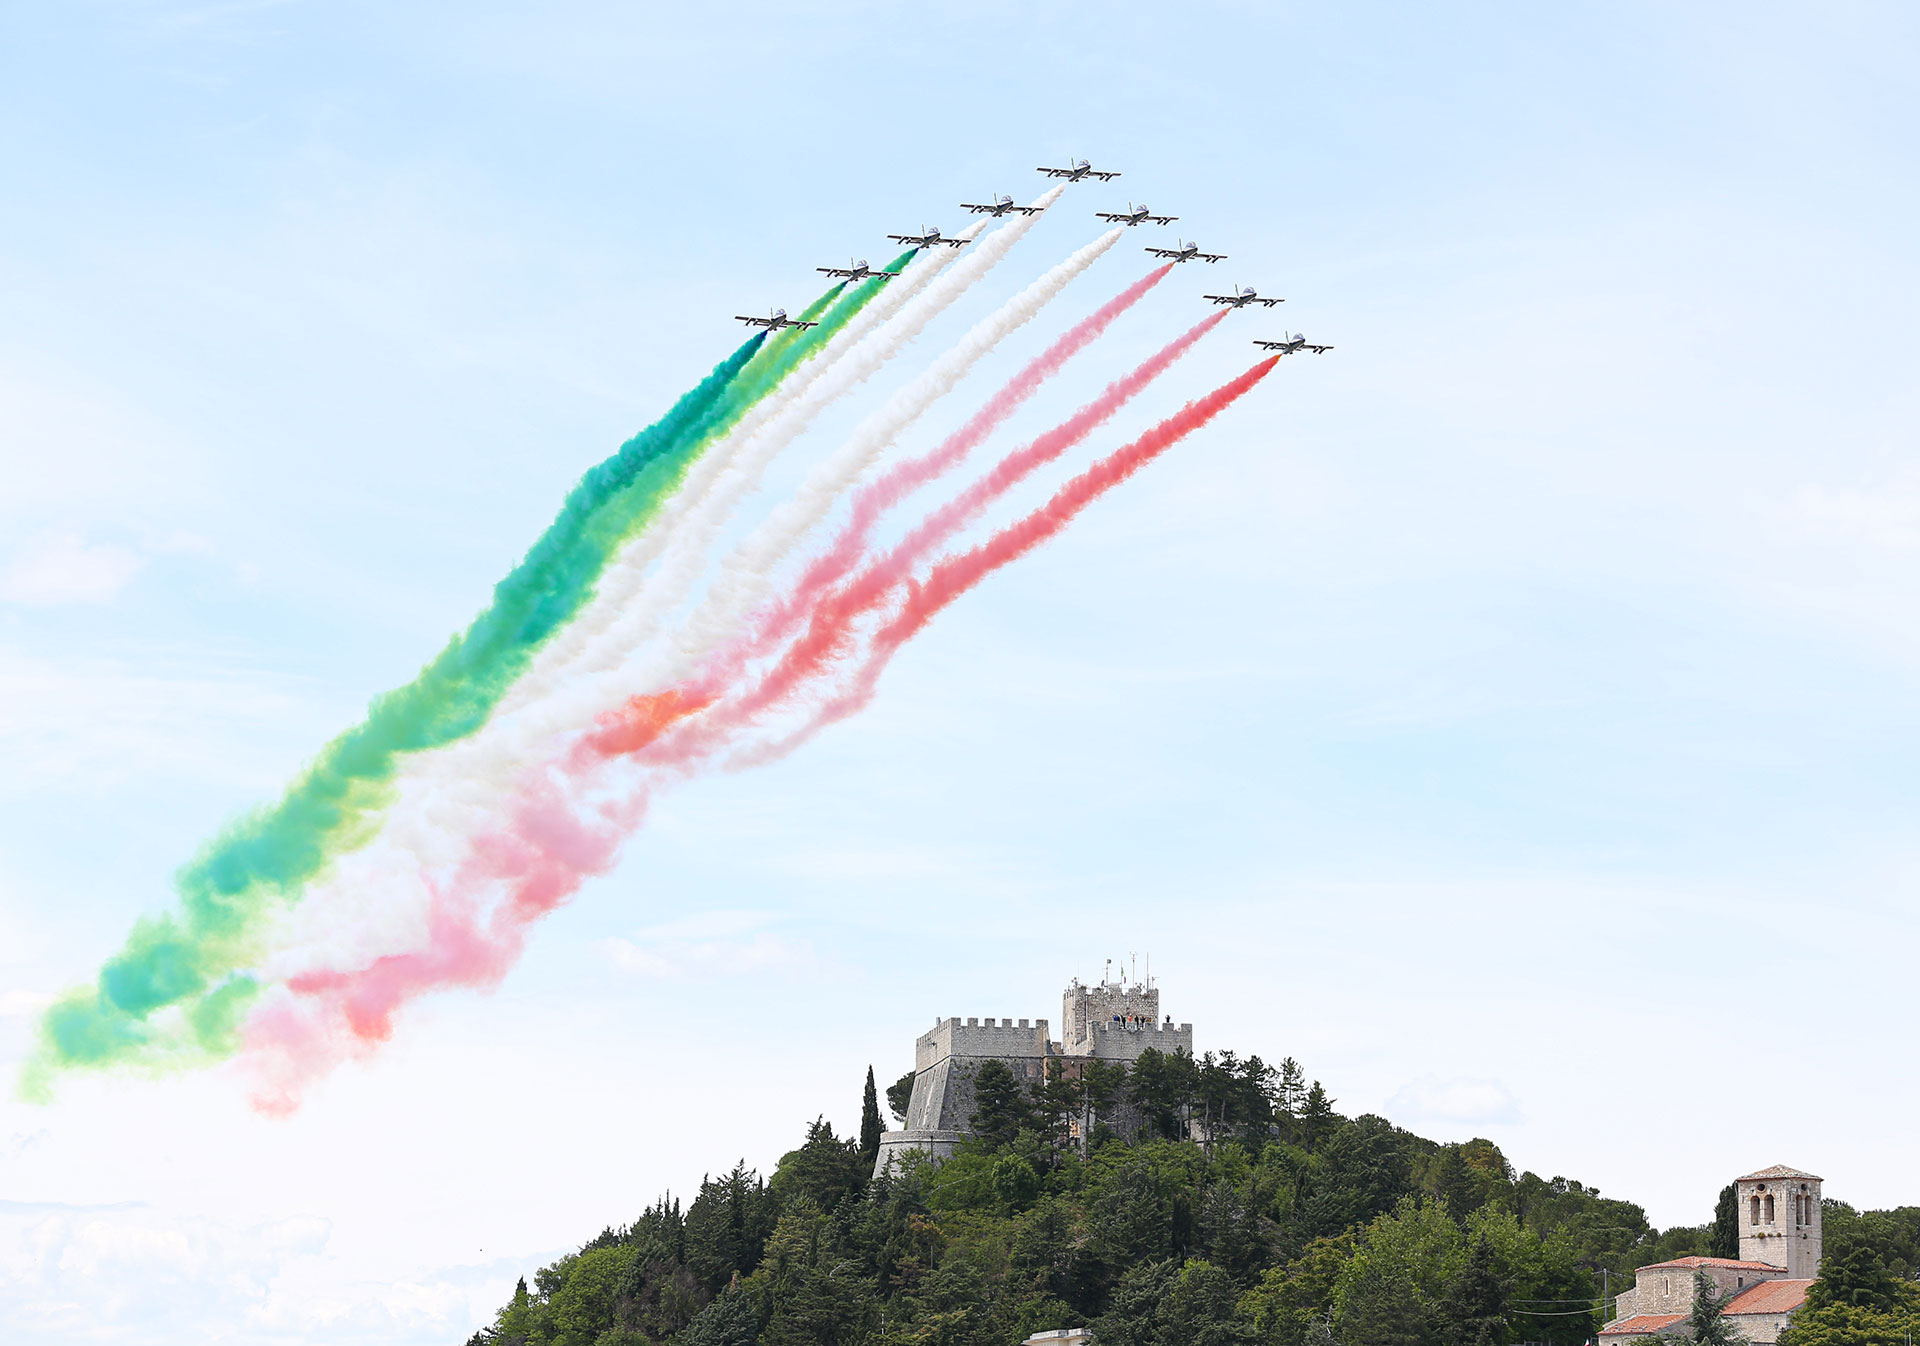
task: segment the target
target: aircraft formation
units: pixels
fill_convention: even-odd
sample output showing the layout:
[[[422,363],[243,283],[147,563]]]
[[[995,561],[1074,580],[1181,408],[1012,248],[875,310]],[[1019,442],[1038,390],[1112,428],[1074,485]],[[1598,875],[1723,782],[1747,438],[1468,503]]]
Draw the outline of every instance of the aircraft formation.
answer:
[[[1091,179],[1106,183],[1122,175],[1119,171],[1094,169],[1087,159],[1071,160],[1063,167],[1042,166],[1036,170],[1047,177],[1077,182]],[[1040,213],[1040,207],[1018,205],[1010,194],[992,193],[986,203],[959,203],[969,213],[999,218],[1012,214],[1031,215]],[[1146,223],[1163,226],[1176,222],[1178,216],[1153,214],[1145,203],[1135,206],[1130,202],[1125,212],[1095,212],[1096,217],[1108,223],[1133,227]],[[1225,295],[1205,294],[1206,301],[1236,309],[1257,305],[1271,308],[1285,301],[1278,297],[1262,296],[1252,287],[1233,286]],[[1215,263],[1226,259],[1226,254],[1202,252],[1197,244],[1178,239],[1174,248],[1146,246],[1147,253],[1177,264],[1193,260]],[[970,240],[944,236],[939,228],[923,228],[919,234],[887,235],[892,242],[916,248],[940,246],[964,248]],[[866,259],[852,261],[847,268],[819,267],[818,272],[855,284],[868,279],[897,277],[898,272],[871,269]],[[1304,351],[1321,354],[1334,348],[1306,342],[1303,335],[1284,333],[1282,341],[1255,340],[1255,345],[1283,356]],[[736,315],[739,321],[776,331],[789,326],[804,329],[818,324],[789,318],[784,309],[774,308],[766,318]]]

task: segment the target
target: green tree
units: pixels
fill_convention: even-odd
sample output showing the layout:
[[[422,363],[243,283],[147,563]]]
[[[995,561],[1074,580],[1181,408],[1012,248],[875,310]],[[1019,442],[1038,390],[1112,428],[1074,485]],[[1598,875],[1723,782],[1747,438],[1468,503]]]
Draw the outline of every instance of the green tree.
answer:
[[[1011,1144],[1028,1120],[1028,1103],[1023,1086],[1004,1062],[991,1059],[984,1062],[976,1069],[973,1080],[975,1107],[969,1122],[973,1133],[990,1147],[1002,1147]]]
[[[1179,1276],[1180,1262],[1173,1257],[1136,1263],[1127,1270],[1114,1290],[1109,1311],[1093,1323],[1095,1340],[1106,1346],[1160,1346],[1160,1306],[1172,1290]]]
[[[749,1296],[736,1287],[730,1287],[695,1316],[676,1340],[676,1346],[757,1346],[759,1323],[758,1314]]]
[[[860,1134],[860,1153],[870,1168],[878,1154],[883,1127],[879,1111],[877,1090],[873,1069],[870,1064],[864,1088]]]
[[[1465,1261],[1464,1235],[1439,1201],[1404,1197],[1392,1212],[1375,1218],[1362,1234],[1360,1248],[1343,1269],[1335,1291],[1335,1319],[1341,1338],[1374,1346],[1434,1346],[1438,1339],[1439,1305],[1456,1280]]]
[[[616,1303],[636,1252],[630,1245],[618,1244],[584,1251],[574,1259],[564,1285],[549,1297],[549,1317],[552,1346],[591,1346],[616,1326]]]
[[[717,1293],[737,1275],[746,1275],[758,1265],[777,1212],[777,1201],[763,1180],[742,1161],[730,1172],[717,1179],[703,1178],[700,1192],[688,1210],[685,1222],[686,1263],[708,1291]]]
[[[905,1128],[909,1115],[909,1106],[917,1072],[909,1071],[888,1088],[886,1095],[889,1108],[901,1128]]]
[[[1128,1077],[1127,1067],[1121,1063],[1092,1058],[1082,1062],[1080,1075],[1082,1099],[1081,1135],[1083,1152],[1089,1152],[1095,1145],[1094,1135],[1103,1128],[1126,1090]]]
[[[1187,1259],[1159,1306],[1157,1346],[1238,1346],[1247,1336],[1236,1316],[1237,1287],[1228,1272],[1202,1259]]]
[[[1920,1308],[1908,1296],[1905,1305],[1888,1313],[1836,1302],[1819,1307],[1805,1306],[1793,1316],[1786,1331],[1779,1337],[1779,1346],[1909,1346],[1920,1333]]]
[[[992,1171],[992,1186],[1002,1213],[1015,1214],[1027,1208],[1039,1194],[1041,1183],[1040,1176],[1028,1160],[1017,1154],[1004,1154],[995,1161]]]
[[[1509,1339],[1507,1315],[1510,1283],[1502,1274],[1497,1251],[1484,1229],[1471,1240],[1464,1265],[1447,1288],[1438,1305],[1441,1346],[1504,1346]]]
[[[525,1277],[520,1277],[512,1299],[499,1313],[493,1331],[493,1340],[501,1346],[525,1346],[544,1326],[539,1308],[530,1295]]]
[[[1713,1280],[1703,1272],[1696,1271],[1694,1277],[1694,1294],[1687,1325],[1694,1346],[1744,1346],[1746,1339],[1737,1326],[1724,1318],[1724,1310],[1738,1291],[1721,1293]]]
[[[872,1170],[872,1157],[862,1155],[855,1140],[837,1138],[830,1123],[820,1116],[809,1125],[804,1145],[783,1155],[768,1186],[782,1204],[803,1196],[810,1199],[824,1211],[832,1211],[861,1193]]]
[[[1903,1286],[1890,1273],[1878,1251],[1864,1239],[1850,1232],[1828,1248],[1821,1263],[1820,1274],[1808,1291],[1807,1305],[1815,1310],[1836,1303],[1883,1313],[1895,1309],[1903,1300]]]
[[[1127,1086],[1128,1097],[1144,1114],[1151,1134],[1171,1139],[1184,1138],[1200,1082],[1200,1071],[1193,1058],[1182,1049],[1169,1054],[1149,1047],[1135,1059],[1130,1070]]]
[[[1241,1297],[1236,1314],[1252,1339],[1266,1346],[1304,1346],[1311,1341],[1323,1341],[1330,1330],[1336,1288],[1355,1247],[1351,1234],[1336,1238],[1315,1240],[1284,1269],[1277,1267],[1266,1270],[1256,1285]]]
[[[1738,1222],[1739,1208],[1737,1183],[1729,1183],[1718,1194],[1707,1254],[1714,1257],[1734,1259],[1739,1257],[1739,1233]]]
[[[1335,1100],[1329,1097],[1319,1081],[1314,1080],[1301,1104],[1300,1115],[1302,1142],[1310,1152],[1316,1148],[1320,1140],[1331,1132],[1339,1119],[1334,1110]]]

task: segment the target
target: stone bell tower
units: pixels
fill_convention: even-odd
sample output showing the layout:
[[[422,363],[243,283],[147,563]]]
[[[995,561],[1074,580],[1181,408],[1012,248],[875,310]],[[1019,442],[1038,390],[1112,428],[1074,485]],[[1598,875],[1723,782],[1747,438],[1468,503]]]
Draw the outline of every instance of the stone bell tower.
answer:
[[[1770,1263],[1785,1268],[1788,1278],[1805,1279],[1817,1278],[1822,1257],[1821,1178],[1786,1166],[1775,1166],[1738,1178],[1740,1259]]]

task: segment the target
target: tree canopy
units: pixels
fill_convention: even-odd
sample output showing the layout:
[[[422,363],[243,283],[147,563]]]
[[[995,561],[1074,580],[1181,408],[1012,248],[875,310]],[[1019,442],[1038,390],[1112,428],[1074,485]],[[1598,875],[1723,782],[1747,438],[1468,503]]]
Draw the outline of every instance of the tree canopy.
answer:
[[[861,1132],[845,1139],[821,1116],[764,1179],[744,1162],[704,1180],[690,1205],[665,1195],[521,1283],[475,1346],[1009,1346],[1036,1331],[1090,1323],[1104,1346],[1578,1346],[1601,1325],[1600,1271],[1621,1288],[1637,1266],[1710,1250],[1719,1232],[1711,1222],[1656,1231],[1639,1206],[1565,1177],[1518,1173],[1490,1140],[1435,1143],[1371,1114],[1348,1118],[1291,1057],[1270,1068],[1255,1057],[1146,1053],[1132,1066],[1089,1059],[1029,1081],[998,1062],[974,1070],[973,1136],[938,1166],[914,1153],[876,1179],[869,1147],[878,1110],[871,1077],[843,1101],[860,1104]],[[1920,1251],[1920,1211],[1866,1212],[1828,1203],[1829,1270],[1781,1346],[1903,1346],[1920,1313],[1909,1278]],[[1696,1304],[1698,1340],[1726,1346],[1729,1326],[1713,1306]],[[885,1092],[897,1118],[912,1088],[911,1074]]]

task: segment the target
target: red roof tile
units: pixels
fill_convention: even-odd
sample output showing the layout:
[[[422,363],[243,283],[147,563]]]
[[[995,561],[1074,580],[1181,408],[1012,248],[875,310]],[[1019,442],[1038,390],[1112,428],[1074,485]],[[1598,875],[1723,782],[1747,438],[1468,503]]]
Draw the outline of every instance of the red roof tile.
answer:
[[[1680,1314],[1665,1315],[1636,1315],[1608,1324],[1601,1329],[1600,1337],[1649,1334],[1656,1333],[1687,1316]]]
[[[1824,1181],[1818,1176],[1783,1165],[1777,1165],[1746,1175],[1736,1181],[1787,1179],[1805,1179],[1813,1181]]]
[[[1711,1267],[1738,1270],[1756,1270],[1784,1272],[1786,1268],[1765,1262],[1697,1256],[1690,1256],[1638,1268],[1636,1270],[1670,1269],[1702,1269]]]
[[[1726,1314],[1774,1314],[1791,1313],[1801,1306],[1813,1281],[1809,1279],[1784,1279],[1762,1282],[1743,1291],[1723,1309]]]

